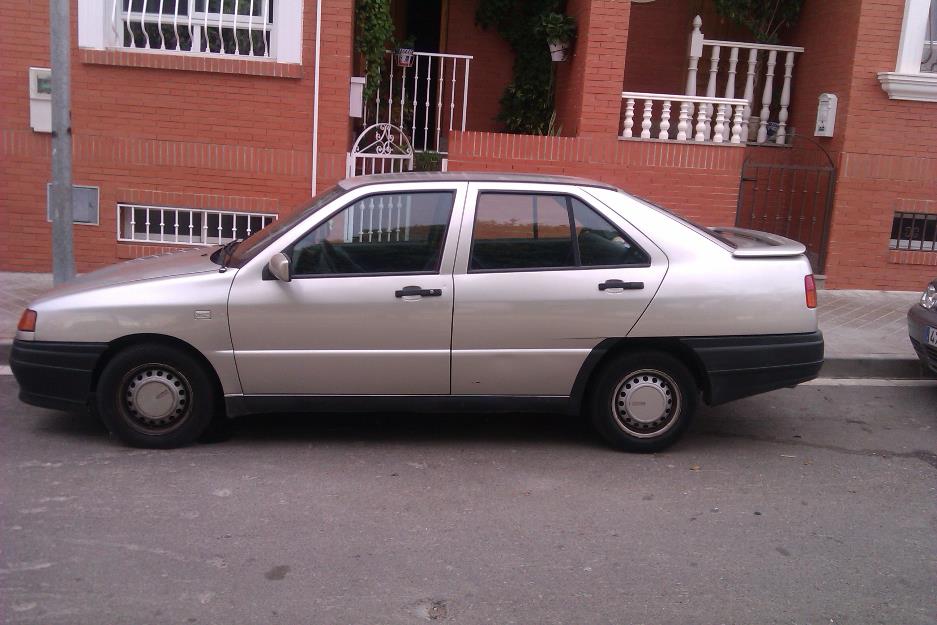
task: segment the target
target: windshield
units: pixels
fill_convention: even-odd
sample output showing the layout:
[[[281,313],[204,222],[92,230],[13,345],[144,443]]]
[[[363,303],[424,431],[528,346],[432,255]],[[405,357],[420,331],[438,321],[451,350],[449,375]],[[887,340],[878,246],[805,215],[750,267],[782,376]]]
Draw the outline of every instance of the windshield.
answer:
[[[266,227],[254,233],[235,247],[228,260],[227,265],[233,267],[240,267],[255,256],[277,237],[301,221],[330,203],[347,192],[337,185],[327,191],[317,196],[291,216],[273,221]],[[221,255],[217,254],[212,256],[213,260]],[[216,262],[221,262],[219,258]]]

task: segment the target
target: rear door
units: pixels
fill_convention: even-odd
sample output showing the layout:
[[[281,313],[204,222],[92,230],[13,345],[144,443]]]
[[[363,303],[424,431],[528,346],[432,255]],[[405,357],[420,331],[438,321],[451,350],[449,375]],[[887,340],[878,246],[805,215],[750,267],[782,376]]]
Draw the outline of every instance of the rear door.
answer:
[[[454,276],[455,294],[452,347],[452,393],[472,395],[515,395],[568,396],[580,366],[594,346],[607,337],[625,337],[647,307],[665,275],[668,263],[662,251],[630,224],[576,186],[494,183],[473,183],[469,185]]]
[[[291,282],[263,279],[261,260],[237,272],[229,300],[230,326],[238,370],[245,395],[289,395],[444,395],[450,392],[450,349],[453,297],[452,272],[465,183],[426,183],[417,185],[376,185],[354,193],[284,245],[276,243],[267,255],[283,251],[291,260]]]

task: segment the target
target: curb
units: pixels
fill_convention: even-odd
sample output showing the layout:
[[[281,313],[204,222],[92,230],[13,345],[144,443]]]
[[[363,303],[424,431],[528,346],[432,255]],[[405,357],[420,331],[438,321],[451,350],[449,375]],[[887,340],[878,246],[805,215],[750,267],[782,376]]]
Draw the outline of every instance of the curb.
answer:
[[[0,365],[7,365],[9,361],[10,352],[12,347],[12,339],[0,339]]]
[[[826,358],[820,373],[820,377],[829,378],[861,378],[898,379],[927,379],[935,376],[928,372],[917,358],[883,357],[854,357],[850,358]]]

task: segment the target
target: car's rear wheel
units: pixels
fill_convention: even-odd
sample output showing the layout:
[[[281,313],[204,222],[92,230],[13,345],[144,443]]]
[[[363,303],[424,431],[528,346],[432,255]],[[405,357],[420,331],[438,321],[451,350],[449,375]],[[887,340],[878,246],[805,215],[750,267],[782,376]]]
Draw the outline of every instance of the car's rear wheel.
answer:
[[[165,345],[136,345],[119,352],[108,363],[102,372],[97,386],[96,405],[98,413],[110,431],[125,443],[136,447],[171,448],[186,445],[196,440],[210,425],[215,411],[216,399],[212,379],[201,363],[185,352]]]
[[[672,444],[683,434],[696,410],[699,392],[693,376],[681,361],[667,353],[652,351],[625,354],[614,358],[600,370],[593,386],[590,409],[593,423],[603,437],[616,448],[630,451],[651,452],[662,450]]]

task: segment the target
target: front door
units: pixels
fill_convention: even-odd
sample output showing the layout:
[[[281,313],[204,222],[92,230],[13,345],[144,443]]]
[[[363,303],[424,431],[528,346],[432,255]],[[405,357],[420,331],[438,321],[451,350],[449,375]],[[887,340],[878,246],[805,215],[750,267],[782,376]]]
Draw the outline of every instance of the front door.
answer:
[[[528,191],[492,183],[484,185],[470,185],[455,276],[456,300],[453,319],[452,394],[567,396],[586,356],[605,338],[626,336],[643,313],[660,284],[668,266],[665,255],[636,229],[606,208],[606,216],[596,209],[597,201],[571,186],[566,193],[560,187],[528,185]]]
[[[291,282],[263,279],[259,272],[238,271],[229,300],[230,324],[238,372],[245,395],[347,395],[448,394],[450,390],[450,353],[453,300],[452,267],[457,229],[449,227],[454,207],[461,207],[461,192],[456,184],[418,191],[389,191],[360,197],[323,220],[282,250],[291,260]]]

